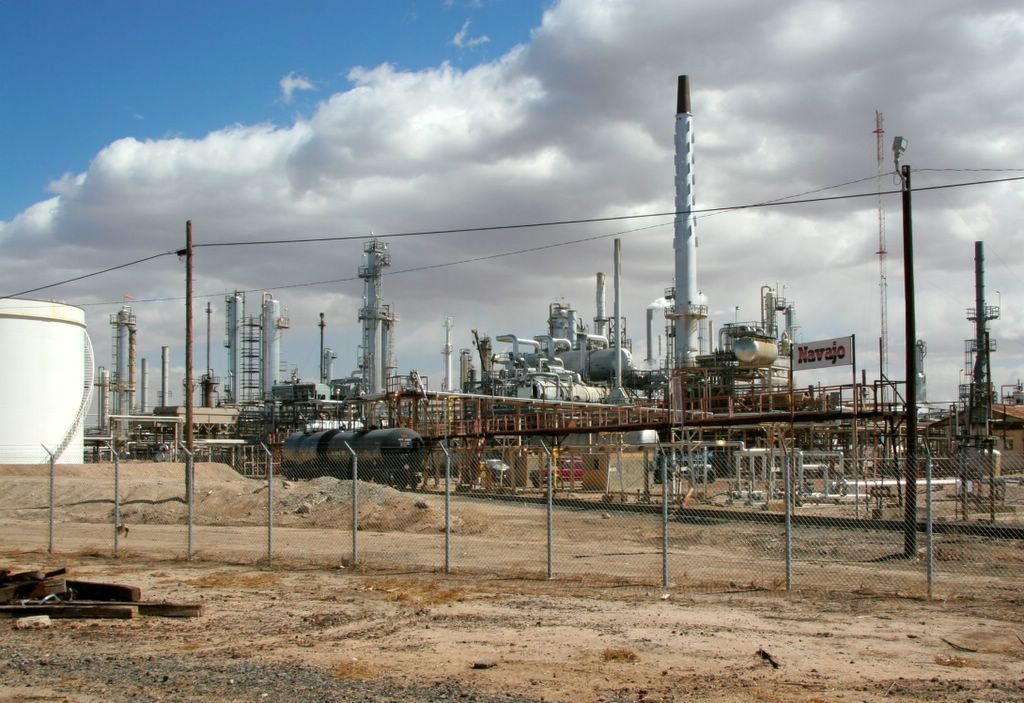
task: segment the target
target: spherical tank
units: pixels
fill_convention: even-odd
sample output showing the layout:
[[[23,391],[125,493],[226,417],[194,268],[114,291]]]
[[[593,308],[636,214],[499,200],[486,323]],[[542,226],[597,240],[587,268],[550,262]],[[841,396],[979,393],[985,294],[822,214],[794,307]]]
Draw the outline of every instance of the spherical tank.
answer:
[[[744,364],[756,366],[768,366],[778,358],[778,348],[775,342],[749,337],[744,337],[734,341],[734,354],[737,359]]]
[[[0,418],[0,463],[41,463],[49,461],[48,449],[59,463],[79,464],[83,462],[83,443],[84,425],[93,383],[93,350],[86,328],[84,311],[80,308],[53,302],[6,298],[0,300]]]

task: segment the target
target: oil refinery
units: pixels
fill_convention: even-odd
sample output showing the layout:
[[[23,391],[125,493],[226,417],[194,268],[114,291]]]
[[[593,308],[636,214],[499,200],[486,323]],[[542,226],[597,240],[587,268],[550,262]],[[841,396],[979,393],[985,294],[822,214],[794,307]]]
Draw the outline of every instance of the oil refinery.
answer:
[[[908,379],[890,379],[883,369],[872,379],[856,358],[856,335],[811,341],[800,340],[796,295],[774,284],[753,282],[744,302],[756,301],[757,319],[714,324],[699,284],[694,209],[693,128],[687,77],[678,80],[675,127],[675,177],[674,286],[648,292],[642,350],[633,345],[621,307],[621,245],[617,238],[611,252],[611,306],[606,272],[594,272],[594,309],[587,312],[564,300],[551,301],[546,311],[537,310],[537,327],[489,336],[472,328],[472,346],[456,350],[453,319],[444,318],[443,379],[436,387],[426,375],[399,369],[393,349],[401,329],[395,305],[385,300],[384,281],[394,253],[383,239],[367,238],[357,273],[362,282],[362,304],[351,312],[362,328],[355,367],[347,376],[335,373],[338,350],[323,345],[324,316],[320,317],[319,369],[290,374],[282,370],[281,342],[291,325],[282,302],[269,291],[257,296],[231,291],[224,299],[225,372],[218,377],[211,358],[212,314],[206,305],[206,365],[184,405],[169,403],[168,348],[163,346],[156,400],[150,390],[147,359],[138,368],[136,346],[145,324],[127,304],[110,315],[110,367],[93,348],[80,309],[19,299],[4,299],[0,320],[23,343],[6,346],[7,367],[26,370],[4,380],[9,395],[29,399],[1,423],[8,437],[0,446],[42,445],[63,464],[101,459],[112,449],[126,456],[172,460],[194,436],[194,450],[225,457],[240,470],[265,445],[285,467],[303,466],[322,451],[342,476],[347,470],[342,445],[364,443],[369,450],[413,452],[416,470],[379,476],[381,481],[425,489],[439,449],[462,448],[470,457],[459,481],[464,488],[523,491],[537,486],[524,455],[546,451],[552,466],[565,451],[602,479],[584,482],[603,498],[612,495],[609,454],[624,445],[649,448],[652,469],[634,499],[648,499],[652,485],[674,474],[705,482],[734,474],[738,491],[741,463],[754,464],[757,452],[801,451],[823,480],[810,494],[873,478],[915,484],[919,457],[987,453],[992,467],[987,485],[978,490],[995,495],[995,477],[1023,472],[1024,396],[1020,382],[997,387],[989,373],[992,344],[987,326],[1000,312],[985,300],[983,243],[975,243],[976,298],[967,315],[977,333],[967,342],[964,377],[955,404],[927,405],[924,340],[912,339]],[[826,386],[801,381],[804,369],[850,367],[849,381]],[[47,388],[19,386],[35,378],[48,378]],[[481,484],[477,466],[497,471]],[[85,428],[88,412],[95,411],[95,425]]]

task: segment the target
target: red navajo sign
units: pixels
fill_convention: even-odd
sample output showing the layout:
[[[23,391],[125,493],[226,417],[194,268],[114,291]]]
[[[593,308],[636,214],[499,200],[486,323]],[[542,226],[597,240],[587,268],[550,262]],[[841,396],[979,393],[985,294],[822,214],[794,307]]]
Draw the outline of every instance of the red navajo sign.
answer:
[[[852,336],[846,337],[794,344],[792,348],[792,367],[794,371],[818,368],[825,368],[837,366],[852,365],[854,356],[854,340]]]

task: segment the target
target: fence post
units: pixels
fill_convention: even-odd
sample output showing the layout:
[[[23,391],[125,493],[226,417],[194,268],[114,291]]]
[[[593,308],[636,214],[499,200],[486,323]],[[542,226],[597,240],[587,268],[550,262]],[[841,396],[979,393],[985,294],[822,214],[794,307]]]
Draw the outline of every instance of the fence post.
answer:
[[[657,453],[655,463],[655,476],[659,470],[661,474],[662,498],[662,510],[661,514],[662,524],[662,587],[667,589],[669,584],[669,504],[671,485],[668,476],[668,469],[667,458],[659,439],[657,443]]]
[[[194,499],[194,456],[185,443],[179,443],[180,449],[186,454],[185,471],[185,481],[187,516],[187,559],[191,560],[193,552],[193,521]]]
[[[930,601],[933,597],[934,562],[933,547],[933,513],[932,490],[932,472],[933,468],[931,451],[928,447],[928,456],[926,464],[926,550],[927,558],[927,594]]]
[[[859,457],[855,456],[853,460],[854,493],[855,511],[855,519],[860,520],[860,505],[859,482],[860,474],[862,469],[862,465]],[[865,487],[867,491],[867,483],[865,479]],[[864,475],[866,480],[866,471]],[[869,514],[867,510],[865,512]]]
[[[547,534],[547,578],[551,579],[554,577],[553,560],[553,475],[555,468],[553,464],[552,454],[545,442],[540,439],[540,444],[547,456],[548,465],[546,485],[546,518],[547,522],[546,526]]]
[[[119,550],[119,537],[121,524],[120,515],[120,494],[119,490],[120,472],[120,456],[112,444],[110,450],[114,463],[114,514],[113,525],[114,529],[113,534],[113,550],[115,558],[118,554]]]
[[[444,545],[444,570],[446,574],[451,573],[451,511],[450,507],[451,499],[450,483],[451,475],[451,456],[444,440],[439,445],[446,457],[445,462],[444,505],[445,526],[444,531],[445,538]]]
[[[273,542],[273,454],[263,442],[259,442],[266,456],[267,503],[267,557],[268,569],[272,564]]]
[[[351,491],[352,497],[352,507],[351,528],[352,532],[351,541],[351,562],[354,567],[358,560],[358,539],[357,537],[358,529],[358,455],[351,447],[348,442],[343,442],[345,448],[351,453],[353,458],[352,471]]]
[[[802,455],[797,452],[795,457],[784,448],[785,465],[784,478],[785,528],[785,559],[786,589],[788,593],[792,590],[793,574],[792,514],[792,500],[793,496],[792,475],[794,464],[794,458],[802,464]]]
[[[48,513],[48,552],[52,554],[54,549],[54,532],[55,510],[55,456],[45,445],[41,445],[46,452],[49,458],[49,482]]]

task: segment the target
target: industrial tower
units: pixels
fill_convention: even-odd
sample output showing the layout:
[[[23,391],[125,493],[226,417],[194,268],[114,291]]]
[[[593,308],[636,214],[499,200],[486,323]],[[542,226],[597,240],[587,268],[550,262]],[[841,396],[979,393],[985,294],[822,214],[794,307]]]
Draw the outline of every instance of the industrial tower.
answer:
[[[978,240],[975,244],[975,306],[966,310],[967,320],[975,324],[975,338],[965,340],[965,368],[971,369],[969,388],[960,388],[960,397],[967,400],[968,435],[975,441],[982,441],[988,437],[994,391],[990,375],[990,354],[997,349],[996,340],[991,339],[987,323],[1000,317],[1000,306],[988,306],[985,299],[984,264],[984,243]]]
[[[390,311],[390,306],[381,302],[383,273],[384,268],[390,266],[391,260],[386,242],[371,238],[364,247],[364,262],[357,273],[364,281],[363,307],[359,310],[359,318],[363,328],[363,337],[359,366],[365,395],[375,395],[384,391],[389,371],[395,367],[391,350],[391,336],[397,317]]]
[[[888,373],[887,284],[886,259],[887,255],[886,240],[885,214],[881,192],[881,183],[884,161],[883,142],[884,138],[883,119],[882,113],[876,110],[875,115],[876,128],[875,128],[877,155],[877,173],[876,182],[878,194],[877,198],[878,220],[878,249],[876,253],[879,259],[880,324],[879,349],[879,367],[881,378],[886,378]]]

